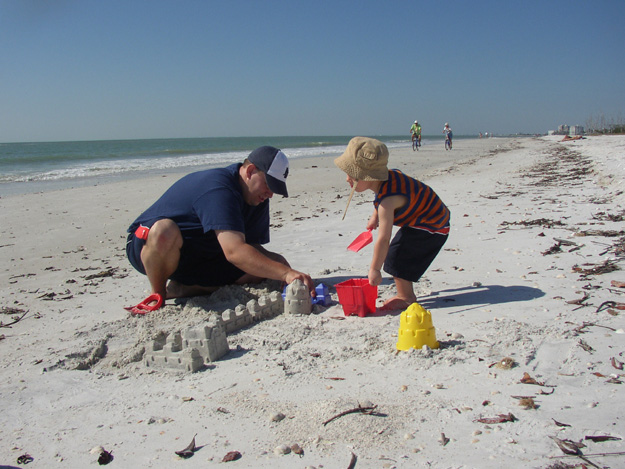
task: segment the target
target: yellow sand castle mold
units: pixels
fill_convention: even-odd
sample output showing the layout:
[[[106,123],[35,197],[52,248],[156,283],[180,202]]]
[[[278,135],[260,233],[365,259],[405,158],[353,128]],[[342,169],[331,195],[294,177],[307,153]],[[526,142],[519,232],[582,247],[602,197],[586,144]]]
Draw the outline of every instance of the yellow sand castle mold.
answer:
[[[431,313],[415,302],[400,314],[400,325],[398,333],[397,349],[404,351],[413,348],[418,349],[426,345],[432,349],[439,348],[439,343],[436,339],[435,334],[435,330],[432,320]]]

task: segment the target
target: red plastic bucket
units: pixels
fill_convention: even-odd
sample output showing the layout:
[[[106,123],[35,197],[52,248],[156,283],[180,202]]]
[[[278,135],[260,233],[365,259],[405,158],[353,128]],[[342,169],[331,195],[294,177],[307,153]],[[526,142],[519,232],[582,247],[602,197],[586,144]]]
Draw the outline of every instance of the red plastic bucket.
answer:
[[[376,309],[377,287],[371,286],[367,279],[351,279],[335,285],[340,303],[346,316],[357,315],[360,317],[364,317],[368,314],[374,313]]]

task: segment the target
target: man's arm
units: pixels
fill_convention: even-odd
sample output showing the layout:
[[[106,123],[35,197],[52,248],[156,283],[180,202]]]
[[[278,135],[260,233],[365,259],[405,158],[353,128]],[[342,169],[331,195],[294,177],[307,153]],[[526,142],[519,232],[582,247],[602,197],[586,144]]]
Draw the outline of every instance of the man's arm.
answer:
[[[245,237],[243,233],[237,231],[225,230],[216,230],[216,235],[218,240],[227,260],[240,269],[248,274],[262,278],[266,278],[283,281],[288,284],[298,279],[305,283],[311,292],[314,292],[314,283],[309,275],[295,270],[290,267],[288,263],[284,264],[272,259],[253,246],[245,242]]]

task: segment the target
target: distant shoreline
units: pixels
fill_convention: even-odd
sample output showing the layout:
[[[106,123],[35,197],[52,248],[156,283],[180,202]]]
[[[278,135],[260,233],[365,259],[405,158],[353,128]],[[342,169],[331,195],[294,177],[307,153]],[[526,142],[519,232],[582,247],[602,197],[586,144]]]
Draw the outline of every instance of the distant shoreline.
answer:
[[[84,187],[168,175],[184,174],[243,161],[249,150],[240,150],[250,145],[272,144],[283,148],[292,161],[327,156],[338,156],[344,149],[350,137],[311,136],[307,137],[274,137],[231,139],[166,139],[113,141],[59,142],[55,143],[0,145],[0,197]],[[410,148],[410,139],[406,136],[379,136],[391,150]],[[423,136],[422,146],[443,144],[443,134],[439,136]],[[457,136],[454,141],[477,140],[476,136]]]

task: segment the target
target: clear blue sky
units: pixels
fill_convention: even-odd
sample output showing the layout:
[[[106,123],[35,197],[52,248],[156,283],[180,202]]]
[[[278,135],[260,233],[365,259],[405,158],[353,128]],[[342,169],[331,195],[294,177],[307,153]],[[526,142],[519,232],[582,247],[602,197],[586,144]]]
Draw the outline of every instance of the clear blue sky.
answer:
[[[406,134],[414,118],[422,122],[424,134],[439,133],[447,120],[456,134],[544,132],[562,123],[585,125],[589,117],[625,118],[625,1],[599,1],[405,1],[187,0],[0,0],[0,142],[227,136]]]

